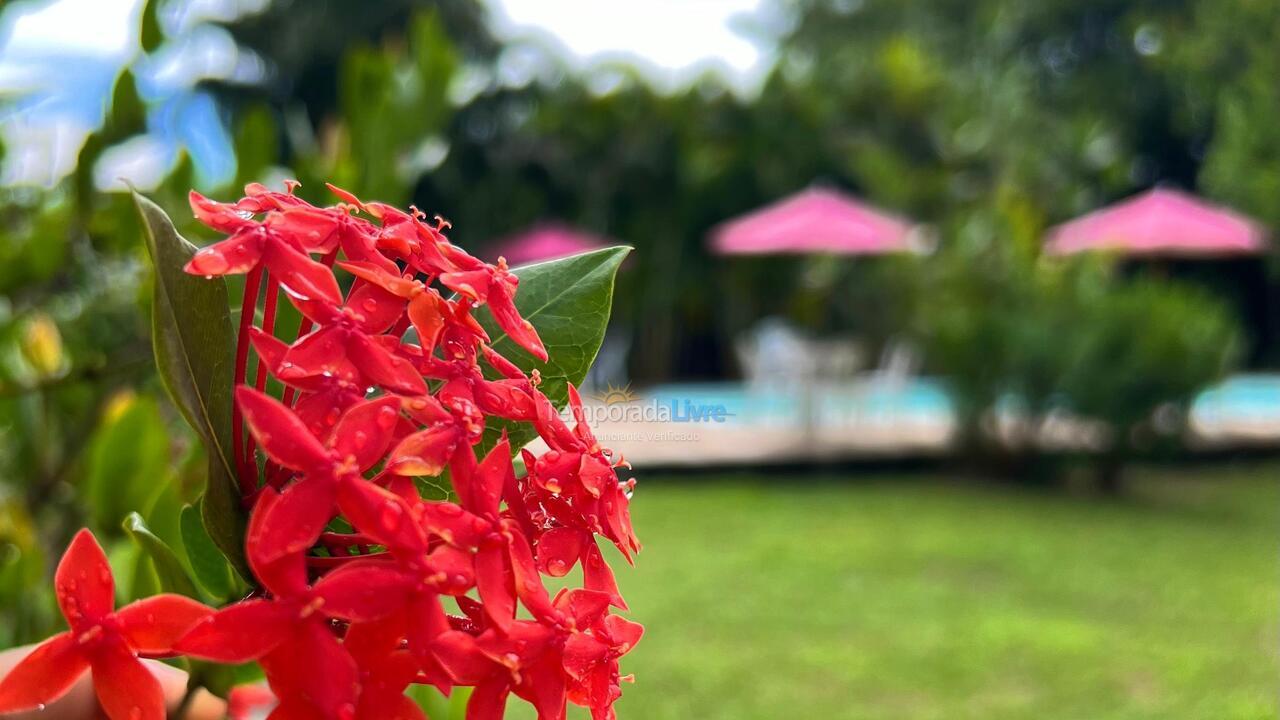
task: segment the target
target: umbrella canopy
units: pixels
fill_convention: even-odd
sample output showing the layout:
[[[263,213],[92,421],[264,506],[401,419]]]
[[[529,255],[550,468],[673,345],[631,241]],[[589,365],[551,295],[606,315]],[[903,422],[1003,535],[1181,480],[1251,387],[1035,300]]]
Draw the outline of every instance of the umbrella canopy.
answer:
[[[871,207],[845,194],[826,188],[811,188],[722,224],[712,232],[711,245],[715,252],[723,254],[797,254],[820,253],[847,254],[882,254],[920,251],[917,226],[903,218]]]
[[[510,237],[500,241],[490,254],[493,259],[504,257],[510,266],[517,266],[541,261],[557,259],[584,252],[601,248],[608,244],[604,238],[575,230],[559,224],[550,223],[533,227],[527,231]]]
[[[1053,228],[1048,233],[1045,248],[1049,254],[1061,255],[1090,251],[1110,251],[1132,256],[1163,257],[1221,257],[1260,254],[1266,250],[1265,231],[1256,221],[1232,210],[1211,204],[1186,193],[1166,188],[1156,188]]]

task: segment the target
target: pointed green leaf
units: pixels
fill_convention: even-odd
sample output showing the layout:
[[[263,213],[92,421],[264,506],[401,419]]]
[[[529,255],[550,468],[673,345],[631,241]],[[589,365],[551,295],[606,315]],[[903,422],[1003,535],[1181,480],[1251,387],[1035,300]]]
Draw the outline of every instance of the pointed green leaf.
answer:
[[[632,248],[618,245],[561,259],[521,267],[513,271],[520,280],[515,303],[522,316],[535,327],[549,355],[548,362],[542,363],[521,348],[500,329],[488,314],[481,315],[481,321],[492,339],[492,347],[527,373],[537,368],[542,378],[541,390],[560,408],[567,402],[567,383],[580,384],[586,376],[600,348],[610,317],[616,271]],[[502,429],[508,430],[513,449],[519,448],[533,438],[534,430],[526,424],[491,422],[486,431],[486,447],[493,445]]]
[[[222,280],[193,277],[182,270],[197,248],[179,235],[165,213],[151,201],[135,192],[134,198],[143,221],[147,245],[155,270],[152,324],[153,343],[159,374],[171,398],[205,445],[210,463],[202,510],[204,525],[216,545],[247,578],[242,546],[244,524],[232,461],[231,404],[235,340],[229,311],[226,284]]]
[[[232,593],[232,571],[224,556],[220,553],[205,529],[200,517],[200,509],[191,505],[185,505],[180,513],[180,525],[183,542],[192,571],[198,583],[213,597],[219,600],[226,600]]]
[[[89,507],[96,528],[115,528],[133,508],[144,508],[162,487],[169,455],[169,438],[157,404],[152,398],[140,397],[128,393],[117,395],[108,403],[88,449],[82,477],[82,497]]]
[[[175,552],[162,540],[148,529],[142,517],[137,513],[130,513],[122,524],[123,529],[151,560],[162,590],[180,594],[199,600],[200,596],[193,583],[187,574]]]

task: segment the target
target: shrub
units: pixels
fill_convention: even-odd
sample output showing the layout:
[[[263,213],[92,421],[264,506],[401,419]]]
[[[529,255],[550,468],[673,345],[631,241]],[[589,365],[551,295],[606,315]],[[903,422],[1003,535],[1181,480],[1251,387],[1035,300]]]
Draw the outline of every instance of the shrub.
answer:
[[[930,368],[945,378],[955,405],[962,448],[985,465],[1025,475],[1045,469],[1045,426],[1055,415],[1065,412],[1077,423],[1100,422],[1106,429],[1088,442],[1077,436],[1075,444],[1098,459],[1103,486],[1114,489],[1120,466],[1152,436],[1151,416],[1160,408],[1183,409],[1203,387],[1224,375],[1234,358],[1240,334],[1225,307],[1194,288],[1149,280],[1126,282],[1098,259],[1042,260],[1007,245],[978,248],[955,247],[934,261],[916,325]],[[1182,426],[1176,423],[1163,431],[1174,436]]]
[[[191,193],[196,218],[229,238],[195,253],[155,204],[139,199],[156,268],[153,329],[159,372],[175,404],[205,443],[209,466],[200,519],[183,511],[181,555],[131,514],[124,528],[148,553],[165,592],[115,609],[115,579],[104,552],[88,529],[76,535],[56,571],[54,591],[69,630],[42,643],[0,683],[0,713],[38,707],[57,698],[90,667],[100,703],[111,720],[163,720],[162,690],[140,659],[185,657],[191,660],[192,687],[227,685],[217,666],[257,662],[274,693],[272,717],[365,720],[423,717],[405,693],[410,686],[471,687],[467,717],[500,719],[510,694],[525,699],[545,718],[564,718],[567,701],[589,707],[595,717],[610,718],[621,691],[618,659],[638,643],[643,628],[609,610],[627,608],[595,538],[604,537],[630,560],[640,548],[627,511],[634,481],[619,481],[616,460],[592,435],[574,385],[585,373],[603,336],[615,271],[627,250],[616,247],[529,269],[524,308],[516,301],[521,279],[502,262],[487,265],[447,241],[444,222],[358,199],[338,189],[339,204],[319,209],[292,195],[252,185],[237,203],[217,203]],[[237,334],[232,331],[223,276],[247,275]],[[276,325],[281,295],[303,316],[295,340],[281,340]],[[542,576],[563,577],[580,565],[583,586],[549,594]],[[540,454],[518,449],[536,434],[548,448]],[[345,293],[334,266],[352,278]],[[573,417],[562,418],[557,406],[567,400]],[[472,311],[487,306],[485,322]]]

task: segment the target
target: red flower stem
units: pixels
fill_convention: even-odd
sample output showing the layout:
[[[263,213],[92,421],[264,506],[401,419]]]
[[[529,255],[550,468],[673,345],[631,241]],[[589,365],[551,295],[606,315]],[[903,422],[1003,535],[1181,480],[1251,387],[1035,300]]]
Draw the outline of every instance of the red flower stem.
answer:
[[[295,339],[300,338],[309,332],[313,326],[313,322],[304,315],[301,319]],[[337,248],[321,257],[320,263],[328,267],[332,267],[336,261],[338,251]],[[293,387],[286,387],[283,396],[282,400],[285,405],[292,407],[294,403],[296,392]]]
[[[269,335],[274,335],[274,327],[276,319],[279,294],[279,281],[268,272],[264,275],[267,280],[263,321],[261,327],[262,331]],[[259,390],[265,390],[267,375],[267,366],[259,359],[255,387]]]
[[[264,304],[264,315],[261,328],[268,335],[273,334],[279,293],[279,281],[271,275],[269,271],[263,270],[262,274],[266,281]],[[266,387],[267,368],[261,357],[258,357],[255,381],[255,389],[262,390]],[[250,467],[254,467],[254,454],[257,447],[255,438],[250,434],[246,439],[245,455],[246,461]],[[271,464],[268,460],[267,467],[267,474],[271,472]]]
[[[234,372],[234,387],[245,384],[249,346],[248,330],[252,323],[256,310],[259,288],[264,268],[260,265],[252,269],[246,277],[239,324]],[[246,454],[245,447],[243,416],[239,408],[233,401],[232,425],[233,439],[233,452],[238,464],[238,485],[242,498],[249,498],[257,488],[257,476],[256,467],[251,454]]]

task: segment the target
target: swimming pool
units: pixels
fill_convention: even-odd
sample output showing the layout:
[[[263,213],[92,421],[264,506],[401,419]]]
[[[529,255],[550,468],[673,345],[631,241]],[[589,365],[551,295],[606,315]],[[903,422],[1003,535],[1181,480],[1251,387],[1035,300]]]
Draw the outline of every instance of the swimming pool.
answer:
[[[685,403],[707,406],[721,406],[737,422],[759,425],[793,426],[803,421],[806,415],[821,421],[893,419],[908,420],[928,420],[951,417],[952,405],[943,382],[935,378],[915,377],[889,380],[853,382],[820,387],[807,396],[797,389],[774,386],[754,387],[738,383],[705,383],[667,384],[650,388],[643,396],[660,404]],[[1235,376],[1202,392],[1192,404],[1191,415],[1199,423],[1280,423],[1280,375],[1250,374]]]

